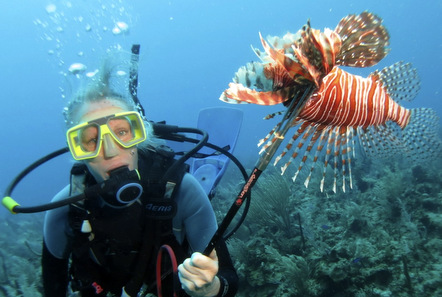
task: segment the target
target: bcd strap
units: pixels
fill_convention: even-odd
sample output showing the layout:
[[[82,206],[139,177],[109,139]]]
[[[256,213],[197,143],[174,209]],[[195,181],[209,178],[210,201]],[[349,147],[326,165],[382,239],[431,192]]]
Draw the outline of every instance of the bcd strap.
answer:
[[[85,186],[86,177],[88,173],[88,171],[87,166],[83,163],[75,163],[72,168],[70,174],[71,172],[70,183],[70,195],[72,196],[84,192]]]
[[[162,220],[172,219],[175,215],[177,210],[176,204],[174,200],[149,199],[148,203],[145,206],[145,214],[147,218]]]
[[[155,158],[145,158],[144,156],[147,152],[140,151],[139,153],[141,162],[139,167],[141,176],[145,175],[148,176],[147,180],[143,180],[143,187],[145,190],[143,197],[143,205],[145,205],[146,217],[157,220],[168,220],[173,218],[177,210],[176,202],[173,198],[175,196],[185,172],[188,171],[188,165],[184,164],[177,170],[171,173],[168,178],[166,184],[162,183],[162,180],[167,169],[177,161],[174,158],[174,151],[167,146],[161,145],[155,149],[156,154]],[[142,164],[144,159],[148,161],[151,160],[151,164]]]

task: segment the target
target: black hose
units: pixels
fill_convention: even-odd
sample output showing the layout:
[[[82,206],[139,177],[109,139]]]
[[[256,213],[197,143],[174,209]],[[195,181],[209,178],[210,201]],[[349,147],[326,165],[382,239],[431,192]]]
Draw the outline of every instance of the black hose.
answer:
[[[49,154],[41,158],[30,165],[14,178],[14,180],[10,183],[5,191],[4,196],[11,196],[11,194],[16,185],[28,174],[36,168],[42,164],[52,159],[69,151],[69,150],[68,146],[64,148],[60,149]]]
[[[176,133],[193,133],[201,135],[202,139],[198,141],[197,145],[187,152],[180,158],[167,170],[162,179],[163,182],[167,180],[168,176],[176,170],[180,166],[186,162],[190,157],[204,146],[206,145],[209,137],[206,131],[194,128],[181,128],[177,126],[168,125],[164,124],[153,124],[153,127],[155,135],[160,138],[169,140],[180,141],[186,137]]]
[[[36,206],[26,207],[18,206],[16,206],[11,210],[15,213],[32,213],[41,212],[57,208],[86,199],[85,195],[84,194],[80,194],[78,195],[72,196],[66,199]]]

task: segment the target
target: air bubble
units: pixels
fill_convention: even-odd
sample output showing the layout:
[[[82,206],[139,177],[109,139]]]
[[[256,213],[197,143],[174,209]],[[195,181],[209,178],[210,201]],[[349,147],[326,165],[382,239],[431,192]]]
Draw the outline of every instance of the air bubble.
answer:
[[[119,21],[121,22],[117,22],[112,30],[112,32],[114,35],[125,34],[129,32],[129,27],[127,23],[123,22]]]
[[[97,68],[95,71],[86,73],[86,76],[89,78],[91,78],[95,76],[99,71]]]
[[[54,4],[50,4],[46,6],[46,12],[52,14],[50,13],[55,13],[56,11],[56,6]]]
[[[75,75],[79,74],[84,72],[87,68],[84,64],[80,63],[75,63],[71,64],[68,70],[71,73]]]

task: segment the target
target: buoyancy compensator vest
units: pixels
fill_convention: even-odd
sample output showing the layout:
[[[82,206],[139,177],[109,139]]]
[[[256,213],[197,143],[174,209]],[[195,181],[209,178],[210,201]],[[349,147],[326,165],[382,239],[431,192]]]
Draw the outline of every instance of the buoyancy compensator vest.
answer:
[[[177,209],[174,197],[185,173],[188,169],[185,163],[163,180],[165,173],[175,161],[173,151],[164,145],[153,150],[139,150],[138,170],[143,191],[139,199],[124,207],[114,207],[110,204],[103,202],[107,197],[98,197],[71,204],[69,212],[69,223],[74,235],[72,243],[71,283],[72,289],[81,291],[83,296],[103,296],[110,292],[120,297],[122,286],[131,296],[135,296],[142,284],[147,284],[151,291],[154,292],[156,255],[161,245],[167,244],[173,248],[177,258],[181,262],[188,256],[186,244],[179,244],[173,234],[172,221]],[[82,164],[74,165],[71,174],[71,195],[75,194],[96,183],[86,166]],[[166,287],[173,288],[172,284]]]

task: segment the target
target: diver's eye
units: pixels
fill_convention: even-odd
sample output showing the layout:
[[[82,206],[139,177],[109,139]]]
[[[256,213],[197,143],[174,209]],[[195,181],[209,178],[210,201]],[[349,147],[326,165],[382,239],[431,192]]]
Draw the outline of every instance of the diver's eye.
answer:
[[[98,140],[96,137],[85,142],[82,142],[82,146],[85,151],[95,151],[96,149],[97,144]]]
[[[116,118],[109,121],[108,125],[113,132],[115,136],[119,138],[122,142],[127,142],[133,139],[133,135],[130,122],[125,118]]]
[[[115,133],[120,139],[124,138],[129,135],[131,131],[130,130],[122,129],[117,130],[119,131],[115,131]]]
[[[96,150],[98,141],[98,127],[92,125],[82,129],[82,130],[80,134],[81,144],[82,150],[87,151],[91,152]]]

